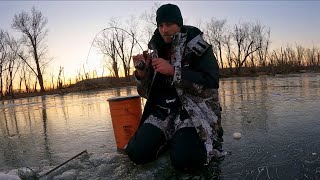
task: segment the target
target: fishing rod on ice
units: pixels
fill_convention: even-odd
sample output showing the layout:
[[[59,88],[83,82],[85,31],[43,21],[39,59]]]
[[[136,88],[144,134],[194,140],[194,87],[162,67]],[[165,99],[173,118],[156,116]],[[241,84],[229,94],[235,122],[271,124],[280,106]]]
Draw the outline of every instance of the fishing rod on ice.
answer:
[[[36,172],[32,169],[29,167],[25,167],[18,169],[18,175],[21,180],[38,180],[42,179],[46,177],[51,173],[54,171],[55,171],[72,160],[84,154],[88,154],[87,150],[85,150],[67,160],[59,165],[48,171],[44,173],[40,174]]]
[[[148,55],[148,51],[145,51],[140,44],[133,34],[132,34],[126,30],[122,28],[116,27],[108,27],[99,31],[95,36],[90,46],[87,56],[86,63],[88,63],[88,60],[90,52],[93,46],[95,41],[99,34],[107,30],[113,29],[116,30],[120,30],[126,33],[132,37],[136,42],[142,51],[145,59],[146,60]],[[146,66],[145,61],[141,60],[135,64],[135,68],[141,70],[145,70]],[[152,44],[151,46],[152,51],[151,54],[151,59],[158,58],[158,53],[156,49]],[[157,74],[157,73],[155,70],[153,76],[151,83],[150,88],[148,95],[149,98],[150,91],[151,92],[154,81]],[[148,62],[151,63],[151,62],[152,61]]]

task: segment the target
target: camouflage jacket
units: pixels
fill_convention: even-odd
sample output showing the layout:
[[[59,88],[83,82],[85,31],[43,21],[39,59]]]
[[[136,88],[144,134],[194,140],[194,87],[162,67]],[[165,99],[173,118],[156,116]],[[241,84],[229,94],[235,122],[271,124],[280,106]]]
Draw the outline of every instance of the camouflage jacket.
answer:
[[[217,140],[218,136],[217,132],[221,125],[221,118],[218,94],[219,82],[219,68],[211,47],[203,38],[200,30],[191,26],[183,26],[180,32],[175,34],[172,44],[171,59],[171,65],[175,67],[175,72],[171,82],[175,87],[180,100],[182,104],[188,113],[199,136],[206,146],[208,161],[208,164],[212,157],[219,157],[223,155],[214,147],[214,144]],[[148,75],[146,79],[137,80],[138,84],[137,88],[140,96],[147,98],[152,94],[152,90],[150,91],[151,83],[152,85],[153,70],[151,66],[149,66]],[[162,44],[160,33],[156,30],[149,44],[149,48],[154,48],[160,52]],[[148,102],[147,100],[144,112],[148,110]],[[146,117],[142,116],[142,122]]]

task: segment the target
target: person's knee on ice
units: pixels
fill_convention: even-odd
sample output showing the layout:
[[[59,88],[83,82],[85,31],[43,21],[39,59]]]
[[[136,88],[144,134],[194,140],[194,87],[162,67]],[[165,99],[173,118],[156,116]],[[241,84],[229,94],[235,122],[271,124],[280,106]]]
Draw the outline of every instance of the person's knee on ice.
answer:
[[[162,131],[153,125],[151,124],[147,124],[147,123],[142,125],[128,143],[125,149],[125,151],[131,161],[132,161],[136,164],[145,164],[152,161],[156,159],[160,148],[162,147],[165,142],[165,137]]]
[[[171,147],[171,152],[170,156],[172,165],[177,169],[180,170],[185,170],[189,171],[196,170],[203,167],[206,162],[207,157],[206,150],[204,145],[199,138],[195,128],[191,127],[186,127],[188,128],[183,128],[178,130],[175,134],[172,140]]]

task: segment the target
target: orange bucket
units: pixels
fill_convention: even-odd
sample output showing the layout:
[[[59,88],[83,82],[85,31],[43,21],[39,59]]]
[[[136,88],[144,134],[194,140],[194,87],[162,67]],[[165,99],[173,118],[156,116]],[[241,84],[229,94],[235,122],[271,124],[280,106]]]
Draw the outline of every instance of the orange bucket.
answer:
[[[109,103],[110,111],[112,122],[115,138],[118,150],[123,150],[126,145],[130,139],[134,134],[138,128],[142,114],[141,101],[141,99],[139,95],[132,95],[134,96],[117,97],[113,97],[108,99]]]

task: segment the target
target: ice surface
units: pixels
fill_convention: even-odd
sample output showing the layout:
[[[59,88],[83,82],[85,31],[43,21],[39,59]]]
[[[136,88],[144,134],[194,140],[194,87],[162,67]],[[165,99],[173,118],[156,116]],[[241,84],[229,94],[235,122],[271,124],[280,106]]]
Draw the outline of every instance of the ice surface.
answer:
[[[319,109],[320,99],[320,73],[307,73],[287,76],[240,78],[221,79],[219,91],[222,109],[222,123],[224,130],[224,149],[229,153],[222,162],[213,162],[202,170],[195,173],[181,173],[172,168],[168,153],[153,162],[142,166],[136,166],[124,155],[116,152],[114,136],[108,110],[107,97],[120,94],[127,91],[125,88],[114,93],[108,90],[71,94],[60,96],[48,96],[40,98],[21,100],[22,107],[17,105],[0,106],[0,166],[1,178],[17,175],[17,168],[29,166],[38,173],[43,174],[81,151],[86,148],[90,154],[86,157],[73,160],[49,175],[47,179],[113,179],[214,179],[218,177],[224,179],[320,179],[320,145],[319,141],[320,133]],[[237,140],[233,138],[233,132],[241,132],[241,138]],[[38,101],[46,103],[33,103]]]

